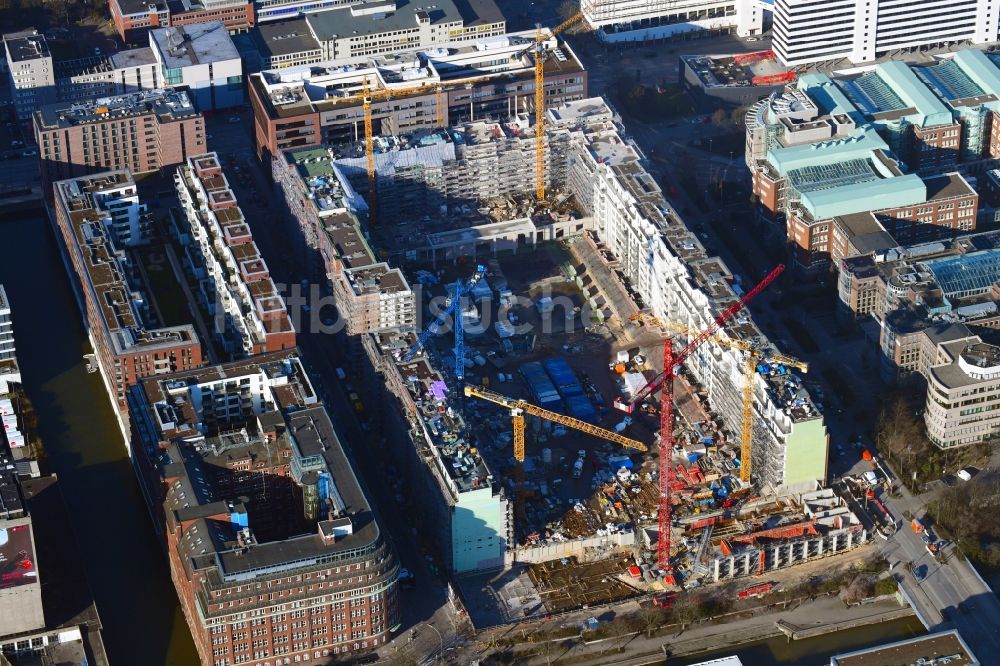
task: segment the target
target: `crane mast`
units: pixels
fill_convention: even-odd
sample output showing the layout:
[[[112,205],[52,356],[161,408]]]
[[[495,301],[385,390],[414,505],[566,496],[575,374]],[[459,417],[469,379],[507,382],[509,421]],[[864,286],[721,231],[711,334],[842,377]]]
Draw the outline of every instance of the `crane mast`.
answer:
[[[660,429],[660,450],[658,532],[657,554],[658,566],[665,571],[669,570],[672,512],[670,490],[674,481],[674,469],[670,462],[673,445],[673,386],[675,375],[675,367],[681,365],[694,350],[711,337],[729,320],[745,307],[746,303],[756,296],[783,272],[785,265],[779,265],[738,301],[728,307],[707,327],[697,335],[678,353],[674,355],[672,338],[664,339],[664,360],[663,371],[639,392],[648,396],[657,386],[661,386]],[[633,406],[641,403],[644,397],[637,396],[632,402]]]

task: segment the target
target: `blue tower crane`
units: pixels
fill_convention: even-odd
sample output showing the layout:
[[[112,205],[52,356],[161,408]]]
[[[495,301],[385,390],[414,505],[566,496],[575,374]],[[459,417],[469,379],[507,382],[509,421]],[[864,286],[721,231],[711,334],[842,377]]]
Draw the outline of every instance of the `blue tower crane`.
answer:
[[[461,280],[455,281],[451,298],[447,306],[427,328],[421,332],[416,341],[406,352],[402,358],[402,362],[408,362],[414,358],[420,348],[424,346],[429,338],[439,331],[448,317],[454,315],[454,326],[455,342],[454,349],[456,377],[460,380],[464,379],[464,333],[461,303],[463,299],[483,276],[485,272],[485,266],[477,264],[476,271],[464,286]]]

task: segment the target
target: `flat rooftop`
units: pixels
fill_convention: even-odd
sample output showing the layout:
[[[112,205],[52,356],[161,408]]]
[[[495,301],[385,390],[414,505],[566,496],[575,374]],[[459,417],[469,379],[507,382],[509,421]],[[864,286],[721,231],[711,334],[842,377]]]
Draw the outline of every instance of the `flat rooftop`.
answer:
[[[207,22],[150,30],[150,36],[163,60],[163,65],[169,69],[181,68],[196,65],[229,60],[240,59],[239,54],[224,24],[220,21]]]
[[[360,36],[410,30],[418,28],[418,19],[427,20],[433,25],[458,22],[471,26],[502,22],[503,15],[493,0],[438,0],[429,4],[421,4],[408,0],[385,0],[339,8],[308,15],[307,20],[317,38],[322,42],[350,36]]]
[[[105,224],[107,213],[100,209],[94,198],[95,194],[125,186],[136,186],[128,170],[117,170],[59,182],[54,185],[59,194],[56,204],[63,207],[76,246],[67,249],[72,253],[78,253],[87,272],[85,289],[92,289],[104,323],[117,353],[197,342],[197,337],[192,325],[147,329],[140,312],[133,299],[134,288],[130,282],[132,272],[123,260],[123,253]]]
[[[312,34],[307,22],[303,17],[291,20],[275,22],[265,22],[256,26],[251,32],[252,37],[260,52],[267,57],[272,57],[288,55],[311,51],[320,51],[322,47]]]
[[[151,90],[81,102],[47,105],[35,113],[40,127],[45,130],[67,128],[72,126],[113,120],[152,114],[162,123],[200,115],[191,102],[187,91],[163,90]]]
[[[935,659],[953,657],[947,666],[978,666],[979,660],[973,655],[964,641],[956,630],[952,630],[856,651],[831,657],[831,666],[875,666],[946,663]]]
[[[45,37],[33,30],[5,34],[3,38],[12,61],[19,62],[51,57]]]
[[[188,567],[214,569],[215,582],[269,575],[279,571],[313,566],[332,553],[346,553],[372,545],[380,535],[375,518],[328,414],[318,399],[295,349],[258,355],[238,362],[143,379],[135,391],[142,391],[161,451],[156,463],[162,477],[172,480],[164,502],[168,517],[176,512],[176,521],[192,520],[193,537],[181,546],[198,543],[198,549],[190,549]],[[214,470],[242,460],[259,461],[253,468],[270,469],[290,463],[292,477],[297,484],[323,484],[332,511],[349,520],[351,530],[334,539],[324,538],[325,508],[312,529],[283,540],[264,542],[248,541],[228,516],[248,511],[240,499],[211,483]],[[208,418],[219,413],[211,405],[240,403],[241,409],[226,408],[227,419]],[[252,506],[247,517],[251,530],[255,524]],[[291,449],[291,462],[278,453]],[[221,514],[225,520],[211,520]]]
[[[117,0],[119,6],[123,14],[144,14],[151,9],[154,11],[167,11],[167,4],[166,0]]]

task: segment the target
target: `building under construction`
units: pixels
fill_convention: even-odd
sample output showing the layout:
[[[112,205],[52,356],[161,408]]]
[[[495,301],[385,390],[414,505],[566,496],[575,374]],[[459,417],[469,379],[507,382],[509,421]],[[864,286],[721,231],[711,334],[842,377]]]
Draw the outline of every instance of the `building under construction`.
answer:
[[[364,194],[368,185],[363,147],[326,147],[286,152],[273,159],[273,175],[284,191],[308,265],[336,280],[345,267],[380,265],[389,272],[402,268],[408,276],[387,282],[386,289],[402,290],[412,312],[422,312],[418,289],[408,286],[419,280],[429,296],[444,292],[436,283],[442,270],[458,271],[466,260],[489,264],[490,285],[481,285],[494,301],[505,299],[504,281],[497,279],[496,259],[532,251],[539,242],[560,240],[590,248],[627,296],[597,298],[600,320],[617,319],[628,329],[630,317],[640,311],[699,331],[739,298],[741,286],[721,260],[708,255],[643,166],[643,155],[623,135],[610,108],[600,99],[584,99],[548,109],[545,133],[546,202],[535,201],[530,190],[534,125],[524,116],[470,123],[447,130],[379,138],[375,154],[377,223],[372,224]],[[483,457],[484,415],[475,416],[475,433],[465,423],[472,407],[459,397],[454,362],[473,364],[472,348],[460,362],[413,344],[423,325],[390,318],[368,318],[350,329],[345,343],[359,346],[357,374],[364,377],[365,404],[374,405],[388,445],[409,450],[403,472],[412,487],[432,491],[435,521],[449,571],[470,572],[500,567],[512,560],[507,551],[558,539],[601,538],[622,546],[641,526],[655,522],[657,472],[647,461],[632,455],[630,476],[620,478],[612,458],[623,454],[613,446],[593,447],[588,478],[603,474],[580,500],[552,530],[541,513],[538,530],[515,531],[514,501],[524,489],[508,452],[492,464]],[[711,504],[692,504],[699,512],[735,510],[719,488],[748,504],[753,497],[794,496],[812,491],[826,479],[827,435],[822,417],[796,373],[766,360],[772,347],[747,314],[740,315],[717,336],[743,342],[743,347],[707,343],[687,362],[684,379],[705,415],[670,454],[690,463],[686,446],[700,447],[716,476],[705,484]],[[759,357],[750,380],[754,426],[751,465],[756,489],[751,493],[739,479],[738,435],[743,421],[744,351],[749,345]],[[527,336],[508,337],[498,328],[483,337],[512,357],[532,351],[515,347]],[[725,579],[742,567],[743,541],[729,541],[731,565],[719,564],[718,576]],[[491,381],[521,381],[498,367],[488,366]],[[839,537],[821,551],[835,552],[864,539],[852,537],[848,546]],[[351,310],[346,291],[333,290],[341,312]],[[819,520],[801,539],[821,538],[826,528]],[[496,427],[509,432],[508,417],[497,411]],[[774,565],[797,562],[794,556],[775,554]],[[574,465],[574,447],[568,445],[562,465]]]

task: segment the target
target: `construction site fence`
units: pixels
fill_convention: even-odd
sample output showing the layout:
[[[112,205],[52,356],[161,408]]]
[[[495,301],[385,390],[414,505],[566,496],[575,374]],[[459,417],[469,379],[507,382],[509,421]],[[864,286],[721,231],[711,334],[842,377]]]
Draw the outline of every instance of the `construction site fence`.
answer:
[[[613,549],[634,546],[636,541],[635,532],[623,532],[614,534],[589,537],[561,542],[556,542],[525,548],[519,548],[515,551],[507,551],[507,566],[517,563],[525,563],[536,564],[563,558],[575,557],[580,561],[589,561],[598,560],[612,554],[613,550],[606,550],[588,553],[588,549]]]

